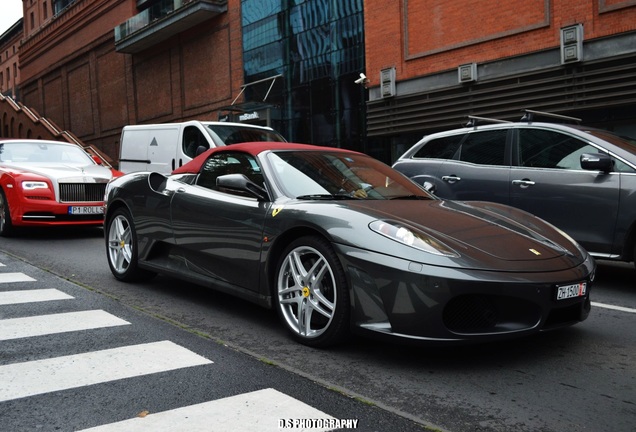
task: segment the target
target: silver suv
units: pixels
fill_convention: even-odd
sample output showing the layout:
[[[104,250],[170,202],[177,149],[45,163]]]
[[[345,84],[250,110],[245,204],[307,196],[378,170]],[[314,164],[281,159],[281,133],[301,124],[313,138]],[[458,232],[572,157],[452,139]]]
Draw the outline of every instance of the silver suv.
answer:
[[[401,156],[394,164],[395,168],[443,199],[493,201],[518,207],[554,224],[575,239],[595,257],[602,259],[633,261],[636,254],[636,141],[601,130],[572,125],[534,122],[533,116],[545,114],[529,110],[521,122],[501,122],[476,126],[478,121],[489,120],[471,116],[472,126],[426,136]]]

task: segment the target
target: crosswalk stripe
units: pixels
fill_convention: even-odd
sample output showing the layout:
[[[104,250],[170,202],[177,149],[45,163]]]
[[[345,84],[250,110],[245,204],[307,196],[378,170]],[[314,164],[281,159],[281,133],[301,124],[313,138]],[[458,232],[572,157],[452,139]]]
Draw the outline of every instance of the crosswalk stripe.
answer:
[[[28,276],[23,273],[17,272],[13,273],[0,273],[0,283],[24,282],[34,281],[37,279],[34,279]]]
[[[226,398],[153,414],[86,429],[79,432],[155,432],[159,431],[182,432],[234,431],[239,432],[253,431],[258,432],[281,431],[281,421],[297,419],[306,419],[317,420],[316,424],[326,424],[334,418],[300,401],[273,389],[264,389]],[[288,427],[294,430],[329,431],[334,427],[308,427],[298,428]]]
[[[170,341],[155,342],[72,355],[0,366],[0,402],[41,394],[75,388],[117,380],[213,363],[207,359]]]
[[[25,317],[0,320],[0,341],[76,331],[126,325],[130,323],[102,310],[90,310],[88,311],[83,311]]]
[[[73,297],[57,289],[35,289],[31,290],[10,291],[0,292],[0,305],[18,304],[25,303],[59,300],[68,299],[73,299]]]

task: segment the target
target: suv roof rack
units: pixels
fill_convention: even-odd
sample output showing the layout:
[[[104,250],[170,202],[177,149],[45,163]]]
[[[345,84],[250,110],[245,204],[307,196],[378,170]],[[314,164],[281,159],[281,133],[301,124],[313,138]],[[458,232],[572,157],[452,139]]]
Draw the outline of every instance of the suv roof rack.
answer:
[[[465,127],[475,127],[477,126],[479,122],[500,123],[511,123],[510,121],[481,117],[470,115],[466,117],[469,119],[467,123],[466,122]]]
[[[529,123],[533,122],[535,116],[548,117],[562,120],[573,121],[580,125],[583,119],[558,114],[539,111],[525,109],[521,112],[525,112],[520,121],[526,121]]]

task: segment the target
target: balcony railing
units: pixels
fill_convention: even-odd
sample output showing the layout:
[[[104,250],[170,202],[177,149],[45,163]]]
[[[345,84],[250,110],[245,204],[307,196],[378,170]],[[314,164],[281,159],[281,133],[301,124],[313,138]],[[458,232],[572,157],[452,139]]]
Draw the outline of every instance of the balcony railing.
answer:
[[[227,0],[162,0],[114,28],[114,33],[116,50],[120,52],[135,53],[154,45],[176,34],[201,23],[227,11]]]

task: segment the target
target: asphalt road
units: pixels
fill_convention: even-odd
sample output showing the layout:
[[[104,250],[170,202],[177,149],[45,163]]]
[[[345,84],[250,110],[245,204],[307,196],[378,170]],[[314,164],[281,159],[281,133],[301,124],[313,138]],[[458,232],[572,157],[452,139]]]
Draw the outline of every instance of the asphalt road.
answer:
[[[290,340],[272,312],[222,294],[161,276],[142,284],[118,283],[111,275],[107,265],[102,230],[35,230],[18,238],[0,239],[0,250],[84,287],[136,308],[151,316],[225,344],[237,350],[349,395],[392,413],[449,431],[581,431],[606,430],[632,432],[636,419],[636,271],[630,264],[599,263],[597,279],[592,295],[594,307],[587,321],[571,328],[504,343],[445,349],[394,345],[358,338],[343,346],[328,350],[317,350],[298,345]]]

